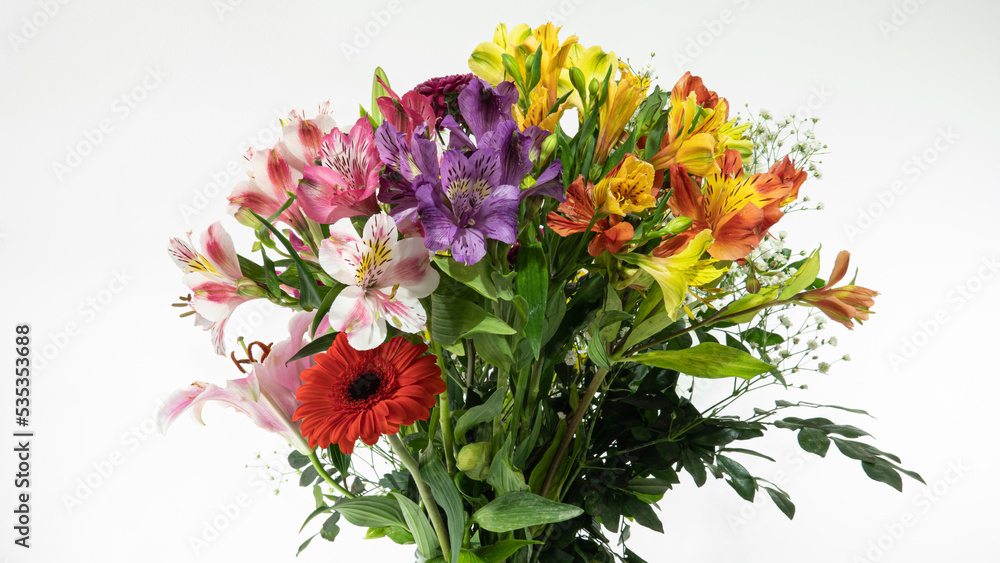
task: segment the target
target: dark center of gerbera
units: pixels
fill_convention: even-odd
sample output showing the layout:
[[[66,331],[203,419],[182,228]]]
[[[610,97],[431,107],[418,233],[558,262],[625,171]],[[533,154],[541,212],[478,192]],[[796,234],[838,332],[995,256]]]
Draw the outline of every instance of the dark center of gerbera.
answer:
[[[349,386],[348,391],[350,398],[354,401],[362,401],[368,399],[379,390],[381,384],[381,380],[378,373],[371,371],[366,371],[358,376]]]

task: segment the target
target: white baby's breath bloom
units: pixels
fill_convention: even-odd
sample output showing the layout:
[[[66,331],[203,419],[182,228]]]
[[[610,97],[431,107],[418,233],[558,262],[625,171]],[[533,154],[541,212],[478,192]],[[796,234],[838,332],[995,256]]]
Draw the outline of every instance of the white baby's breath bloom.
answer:
[[[827,374],[828,373],[831,365],[825,362],[820,362],[818,365],[818,371],[823,374]]]

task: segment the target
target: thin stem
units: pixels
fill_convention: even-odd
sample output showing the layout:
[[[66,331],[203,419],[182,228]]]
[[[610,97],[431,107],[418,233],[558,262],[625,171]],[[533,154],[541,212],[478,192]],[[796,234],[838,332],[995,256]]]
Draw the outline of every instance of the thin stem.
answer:
[[[449,400],[449,396],[447,388],[448,377],[441,346],[435,342],[434,347],[434,352],[438,360],[446,386],[444,391],[438,397],[438,404],[442,437],[443,448],[445,453],[446,466],[449,474],[453,474],[453,469],[455,465],[455,455],[453,449],[453,444],[454,440]]]
[[[465,339],[466,349],[466,384],[467,402],[468,400],[468,396],[473,386],[475,371],[475,346],[472,339]]]
[[[547,473],[540,492],[540,496],[546,497],[550,489],[556,473],[564,458],[575,433],[579,426],[597,390],[609,372],[604,368],[599,368],[587,388],[565,432]]]
[[[413,478],[436,533],[442,552],[445,561],[450,561],[450,543],[446,526],[430,489],[420,476],[419,465],[396,434],[387,436],[388,440],[394,451]]]
[[[329,474],[322,465],[314,449],[312,450],[308,456],[313,466],[326,482],[343,495],[348,498],[355,498],[355,496],[335,481]]]

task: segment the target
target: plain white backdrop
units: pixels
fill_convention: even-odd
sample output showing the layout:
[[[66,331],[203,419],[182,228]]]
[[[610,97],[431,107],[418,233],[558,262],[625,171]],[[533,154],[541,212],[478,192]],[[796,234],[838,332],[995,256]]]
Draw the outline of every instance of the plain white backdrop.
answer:
[[[756,445],[779,461],[749,464],[755,473],[781,483],[799,508],[790,522],[764,497],[749,505],[719,480],[698,489],[687,479],[661,501],[665,534],[634,528],[631,547],[650,561],[721,561],[910,562],[991,560],[998,519],[994,409],[999,384],[994,319],[1000,311],[996,215],[1000,202],[995,178],[1000,6],[992,2],[927,0],[845,1],[714,0],[707,2],[540,0],[480,4],[407,0],[359,2],[232,0],[118,1],[16,0],[0,7],[0,106],[3,207],[0,213],[1,365],[10,366],[0,389],[0,434],[15,432],[13,406],[14,325],[31,323],[36,363],[32,386],[31,549],[14,546],[14,438],[0,441],[0,560],[15,562],[86,561],[292,561],[298,546],[319,524],[297,531],[314,504],[310,493],[291,480],[279,485],[286,445],[230,410],[208,406],[204,428],[183,416],[164,438],[153,430],[158,401],[195,379],[219,383],[238,375],[229,360],[213,355],[207,337],[168,305],[187,291],[165,251],[168,238],[202,230],[224,214],[226,195],[240,176],[246,146],[270,147],[276,139],[276,117],[329,100],[339,124],[350,124],[370,101],[371,71],[381,64],[399,93],[432,76],[467,72],[467,56],[480,41],[490,41],[496,22],[558,23],[585,45],[600,45],[639,66],[652,59],[665,89],[689,69],[738,108],[820,116],[816,136],[830,146],[821,180],[809,179],[801,192],[826,205],[824,212],[791,215],[781,225],[793,247],[810,250],[822,241],[824,276],[840,248],[850,250],[860,284],[881,291],[872,320],[853,332],[833,326],[840,346],[823,354],[853,356],[826,375],[803,375],[808,391],[787,392],[783,398],[864,407],[877,420],[832,412],[829,417],[870,430],[880,446],[926,477],[928,488],[907,479],[902,494],[867,478],[856,463],[833,449],[824,460],[798,450],[793,433],[778,433]],[[299,561],[412,560],[412,547],[361,538],[364,531],[345,524],[335,545],[317,539]],[[252,339],[280,340],[284,316],[250,308],[237,318]],[[248,237],[231,218],[224,221],[246,254]]]

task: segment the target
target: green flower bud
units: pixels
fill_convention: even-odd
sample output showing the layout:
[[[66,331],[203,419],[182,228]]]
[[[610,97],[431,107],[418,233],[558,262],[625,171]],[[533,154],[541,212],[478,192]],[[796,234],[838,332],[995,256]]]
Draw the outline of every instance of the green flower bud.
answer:
[[[249,278],[245,277],[240,277],[236,282],[235,288],[238,296],[251,299],[256,298],[264,298],[268,296],[267,291],[262,288],[255,282]]]
[[[591,96],[596,96],[600,89],[600,82],[596,78],[592,78],[589,84],[589,92]]]
[[[461,449],[456,458],[456,467],[463,472],[471,479],[479,481],[485,480],[488,474],[491,461],[491,444],[488,442],[477,442],[467,445]]]
[[[558,142],[557,135],[553,134],[549,134],[542,142],[541,147],[541,161],[544,162],[553,152],[556,148]]]
[[[669,234],[678,234],[684,232],[690,227],[692,220],[688,217],[681,216],[683,217],[677,217],[670,221],[667,226],[666,229]]]
[[[261,226],[261,222],[252,214],[249,208],[241,206],[234,215],[237,221],[243,225],[255,229],[259,228]]]

